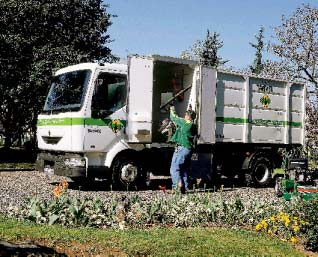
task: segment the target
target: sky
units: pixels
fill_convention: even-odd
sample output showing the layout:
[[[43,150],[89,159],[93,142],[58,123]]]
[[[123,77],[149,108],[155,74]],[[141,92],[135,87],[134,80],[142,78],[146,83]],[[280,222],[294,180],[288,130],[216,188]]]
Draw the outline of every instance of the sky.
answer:
[[[288,17],[300,6],[307,3],[318,8],[318,0],[104,0],[104,3],[109,5],[107,12],[118,17],[111,18],[113,23],[108,29],[108,33],[113,41],[109,45],[113,53],[121,58],[126,59],[127,55],[132,54],[146,55],[157,54],[168,56],[179,57],[182,51],[190,48],[196,40],[204,40],[207,30],[219,33],[224,45],[220,52],[222,58],[229,61],[227,65],[238,69],[245,68],[252,64],[256,51],[250,46],[250,42],[256,43],[255,36],[263,25],[265,29],[264,35],[266,42],[273,40],[273,28],[280,25],[282,16]]]

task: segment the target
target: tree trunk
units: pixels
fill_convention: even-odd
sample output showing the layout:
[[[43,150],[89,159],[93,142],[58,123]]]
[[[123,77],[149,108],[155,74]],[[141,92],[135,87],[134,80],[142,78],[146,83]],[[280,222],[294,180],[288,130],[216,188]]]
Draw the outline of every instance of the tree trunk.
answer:
[[[31,141],[33,149],[36,149],[37,147],[37,122],[38,112],[37,108],[34,109],[32,125],[31,130]]]
[[[5,141],[4,148],[7,149],[11,148],[12,144],[12,137],[10,136],[6,133],[5,136]]]

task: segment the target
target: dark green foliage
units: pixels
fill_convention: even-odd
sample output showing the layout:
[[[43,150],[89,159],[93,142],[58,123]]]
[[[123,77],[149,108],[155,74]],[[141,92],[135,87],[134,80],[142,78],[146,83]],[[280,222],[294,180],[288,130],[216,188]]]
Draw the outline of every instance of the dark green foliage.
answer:
[[[207,32],[205,40],[203,41],[202,50],[200,54],[200,60],[203,65],[209,66],[215,68],[216,68],[224,64],[229,61],[224,61],[219,55],[219,50],[223,47],[223,43],[224,42],[219,39],[220,36],[221,35],[215,32],[211,35],[209,30],[207,30]]]
[[[264,34],[263,36],[264,31],[264,27],[261,27],[257,36],[255,36],[257,42],[256,44],[252,43],[249,44],[256,50],[255,57],[254,61],[252,66],[250,66],[250,71],[253,73],[260,74],[262,71],[264,67],[262,56],[262,53],[264,49],[264,44],[263,39],[264,41]]]
[[[116,61],[107,45],[111,41],[106,31],[111,24],[111,15],[106,12],[107,6],[100,4],[100,1],[90,0],[53,0],[49,1],[39,0],[0,0],[0,110],[0,121],[3,125],[3,133],[6,138],[5,144],[8,148],[26,129],[35,130],[37,114],[42,110],[50,79],[56,69],[69,65],[78,63],[98,60],[107,61]]]

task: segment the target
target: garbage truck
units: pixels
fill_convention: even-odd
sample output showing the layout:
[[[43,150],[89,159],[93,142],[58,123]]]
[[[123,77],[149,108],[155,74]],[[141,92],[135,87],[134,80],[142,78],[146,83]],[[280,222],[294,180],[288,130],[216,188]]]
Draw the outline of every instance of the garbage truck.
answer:
[[[281,168],[282,162],[281,149],[285,150],[302,145],[304,141],[304,129],[306,88],[304,83],[280,80],[275,78],[215,69],[203,66],[198,62],[165,56],[155,55],[145,56],[133,55],[128,57],[127,64],[107,63],[85,63],[71,66],[58,70],[53,78],[43,110],[38,117],[37,126],[38,155],[37,160],[37,168],[44,172],[69,177],[76,181],[87,181],[97,178],[110,179],[114,185],[126,187],[133,185],[143,186],[149,179],[149,174],[169,175],[169,169],[174,147],[167,137],[159,131],[163,121],[169,118],[169,104],[173,104],[178,115],[182,117],[189,106],[198,114],[195,122],[197,126],[196,148],[192,157],[191,177],[201,180],[212,181],[220,176],[232,177],[241,175],[249,185],[266,186],[272,182],[274,170]]]

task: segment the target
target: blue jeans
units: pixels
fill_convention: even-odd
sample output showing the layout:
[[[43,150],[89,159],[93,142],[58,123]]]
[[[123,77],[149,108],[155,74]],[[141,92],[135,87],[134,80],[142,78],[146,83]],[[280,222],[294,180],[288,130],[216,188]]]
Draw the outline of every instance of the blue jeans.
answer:
[[[172,180],[172,188],[174,189],[178,188],[178,183],[181,182],[185,189],[186,190],[188,190],[188,170],[190,169],[191,161],[192,150],[184,147],[182,146],[177,146],[175,149],[172,159],[171,165],[170,168],[170,172]]]

